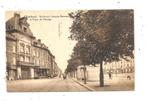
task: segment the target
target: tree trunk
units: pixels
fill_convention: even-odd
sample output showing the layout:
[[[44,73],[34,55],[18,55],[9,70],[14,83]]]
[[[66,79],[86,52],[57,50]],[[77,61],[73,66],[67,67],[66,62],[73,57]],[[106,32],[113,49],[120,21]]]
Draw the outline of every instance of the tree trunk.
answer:
[[[101,61],[100,64],[100,77],[99,75],[100,79],[100,87],[104,87],[104,81],[103,68],[103,61]]]
[[[76,80],[77,78],[77,69],[76,71]]]
[[[86,84],[87,83],[86,78],[86,69],[85,64],[83,69],[84,73],[84,84]]]
[[[75,77],[75,69],[74,71],[74,79]]]

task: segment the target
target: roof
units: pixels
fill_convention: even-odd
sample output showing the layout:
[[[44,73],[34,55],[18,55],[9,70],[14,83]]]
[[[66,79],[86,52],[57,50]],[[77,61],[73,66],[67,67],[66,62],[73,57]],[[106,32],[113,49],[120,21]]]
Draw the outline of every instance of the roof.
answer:
[[[11,34],[7,33],[6,36],[7,39],[11,39],[15,41],[16,40],[15,36],[14,36]]]
[[[29,23],[27,21],[27,17],[20,17],[20,15],[18,14],[14,14],[14,16],[7,21],[6,22],[6,32],[8,32],[14,30],[22,32],[24,34],[31,36],[33,36],[33,34],[30,29],[29,27]],[[26,29],[27,29],[27,31],[23,30]]]

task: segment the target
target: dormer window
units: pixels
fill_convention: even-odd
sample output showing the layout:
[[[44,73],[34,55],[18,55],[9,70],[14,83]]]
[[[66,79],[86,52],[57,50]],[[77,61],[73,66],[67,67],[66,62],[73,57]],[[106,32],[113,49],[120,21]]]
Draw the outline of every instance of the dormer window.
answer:
[[[27,32],[27,28],[25,27],[23,28],[24,32]]]
[[[7,30],[10,30],[12,28],[9,26],[7,26]]]

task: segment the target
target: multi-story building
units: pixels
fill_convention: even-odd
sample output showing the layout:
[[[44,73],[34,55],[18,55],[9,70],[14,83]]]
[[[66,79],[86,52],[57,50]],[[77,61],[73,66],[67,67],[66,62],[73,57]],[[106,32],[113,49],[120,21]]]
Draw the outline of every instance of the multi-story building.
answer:
[[[114,77],[128,78],[127,77],[129,78],[127,79],[133,79],[134,77],[134,73],[135,69],[134,68],[135,64],[134,63],[134,59],[132,59],[128,57],[127,60],[121,59],[120,61],[116,61],[109,63],[104,64],[104,71],[105,77],[109,76],[110,74]]]
[[[52,62],[56,61],[55,60],[54,58],[55,58],[51,53],[46,45],[42,43],[40,39],[38,40],[34,37],[29,27],[30,26],[28,22],[26,17],[20,17],[20,15],[15,13],[14,16],[15,17],[10,18],[6,23],[6,48],[7,66],[7,76],[9,80],[18,79],[29,79],[37,77],[47,77],[51,75],[51,70],[53,67]]]
[[[133,81],[134,77],[134,71],[135,71],[134,67],[135,63],[134,65],[134,59],[132,59],[128,57],[127,60],[127,61],[123,59],[120,59],[120,61],[116,61],[109,63],[110,62],[104,63],[103,63],[104,79],[116,78],[121,79],[132,79]],[[96,67],[89,65],[90,66],[86,66],[86,79],[89,81],[98,81],[99,79],[100,67],[101,66],[97,64]],[[74,71],[70,73],[75,75],[75,73],[78,80],[79,78],[79,80],[84,78],[84,72],[82,68],[84,67],[82,66],[78,66],[77,69],[77,71]],[[74,77],[73,75],[72,77]]]
[[[39,38],[38,40],[34,40],[32,45],[33,47],[33,57],[32,57],[34,61],[33,62],[36,68],[34,74],[35,72],[34,76],[37,77],[49,77],[50,76],[49,72],[51,69],[51,60],[50,59],[52,55],[48,49],[48,48],[45,44],[41,43],[41,41]]]
[[[16,59],[17,58],[16,51],[16,39],[13,35],[7,34],[6,35],[6,41],[7,39],[6,43],[7,47],[6,48],[7,52],[6,50],[6,57],[10,57],[8,58],[6,58],[6,62],[7,60],[6,64],[7,62],[7,79],[16,79],[17,78],[17,74]],[[9,73],[8,72],[9,69]],[[9,77],[8,75],[9,74]]]
[[[62,74],[62,71],[61,70],[58,66],[56,62],[54,64],[54,76],[59,76],[59,78]]]

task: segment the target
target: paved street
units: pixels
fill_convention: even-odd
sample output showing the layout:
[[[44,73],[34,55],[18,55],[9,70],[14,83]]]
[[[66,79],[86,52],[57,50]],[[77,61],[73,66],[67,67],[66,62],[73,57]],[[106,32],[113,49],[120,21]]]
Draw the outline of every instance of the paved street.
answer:
[[[7,91],[10,92],[69,92],[90,91],[130,91],[134,90],[134,80],[130,80],[118,78],[109,79],[105,79],[105,86],[103,87],[99,87],[99,82],[97,81],[91,82],[87,82],[87,85],[83,84],[83,81],[78,81],[75,79],[67,79],[63,80],[62,78],[55,78],[51,79],[41,79],[25,80],[7,81]]]
[[[8,81],[7,84],[7,91],[10,92],[55,92],[53,91],[58,92],[69,92],[74,91],[72,92],[77,91],[87,91],[89,90],[75,82],[71,79],[67,79],[63,80],[62,78],[55,78],[53,79],[42,79],[28,80],[24,80]]]

